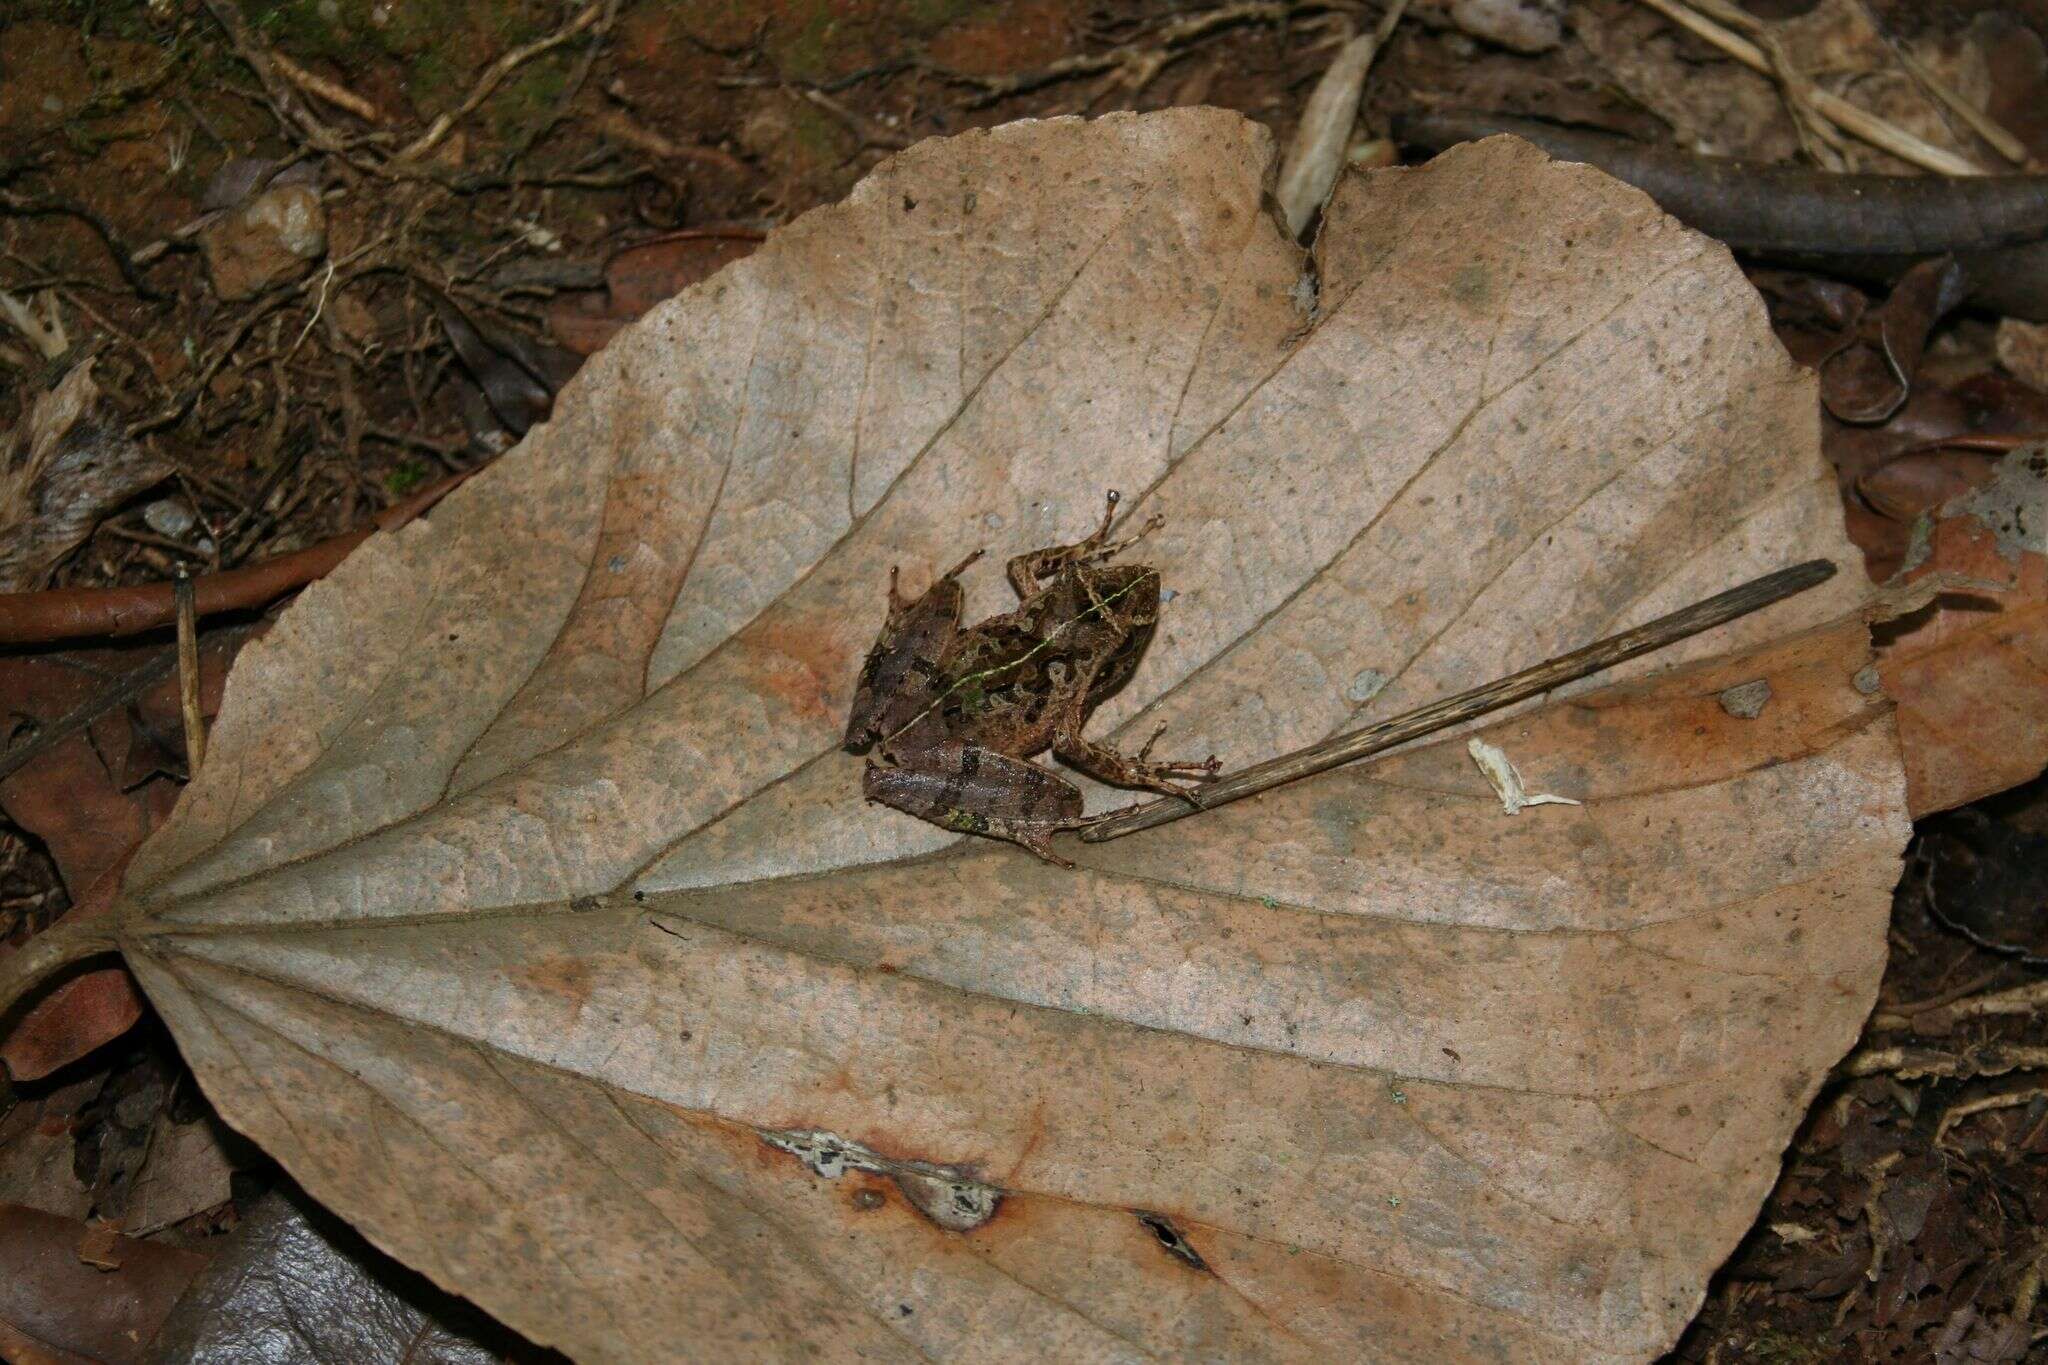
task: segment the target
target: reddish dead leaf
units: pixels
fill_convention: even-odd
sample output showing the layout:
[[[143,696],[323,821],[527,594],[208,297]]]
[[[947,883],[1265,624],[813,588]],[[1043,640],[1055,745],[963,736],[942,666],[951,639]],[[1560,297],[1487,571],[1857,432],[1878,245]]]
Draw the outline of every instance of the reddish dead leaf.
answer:
[[[1500,139],[1338,185],[1309,261],[1264,211],[1270,140],[1234,114],[1184,111],[1019,125],[921,145],[616,337],[525,440],[422,527],[371,541],[240,660],[202,774],[131,865],[114,918],[122,949],[223,1114],[382,1244],[542,1343],[595,1359],[749,1356],[1637,1359],[1668,1347],[1768,1190],[1792,1127],[1870,1009],[1906,818],[1889,703],[1850,684],[1870,657],[1860,622],[1818,629],[1857,593],[1852,576],[1686,648],[1693,666],[1512,715],[1484,732],[1537,788],[1585,802],[1506,815],[1457,738],[1110,845],[1066,845],[1071,873],[860,802],[860,761],[838,748],[859,661],[881,624],[890,565],[921,582],[978,543],[1019,551],[1074,537],[1115,486],[1173,596],[1138,670],[1090,728],[1132,746],[1164,720],[1177,748],[1242,764],[1536,661],[1796,559],[1850,556],[1818,449],[1814,381],[1787,360],[1730,258],[1602,175]],[[965,578],[972,615],[1008,603],[998,564]]]
[[[708,278],[727,265],[752,254],[764,236],[759,230],[732,225],[675,231],[622,250],[609,259],[605,268],[606,290],[561,295],[548,310],[549,327],[557,342],[585,356],[597,352],[624,326],[638,319],[655,305]]]
[[[111,902],[114,882],[106,879],[171,810],[181,784],[158,766],[166,761],[183,777],[182,732],[175,672],[165,671],[160,680],[0,781],[0,801],[9,819],[43,841],[74,900],[68,919],[103,912]],[[0,1057],[15,1080],[39,1079],[126,1031],[140,1015],[140,1003],[126,969],[111,967],[84,973],[54,988],[0,1040]],[[0,706],[14,724],[16,746],[35,743],[37,734],[116,685],[121,675],[154,659],[166,646],[152,643],[0,658]],[[229,663],[247,635],[210,637],[201,648],[201,711],[210,718],[217,711]],[[15,949],[0,945],[0,959]]]
[[[183,1290],[208,1260],[197,1252],[123,1237],[103,1228],[16,1205],[0,1206],[0,1346],[10,1360],[67,1362],[82,1361],[114,1365],[143,1360],[148,1345]]]
[[[1923,524],[1920,545],[1908,558],[1908,580],[1930,573],[1951,573],[2004,586],[2004,591],[1945,595],[1887,637],[1878,662],[1884,690],[1898,702],[1911,808],[1915,818],[1961,805],[2033,778],[2048,762],[2048,639],[2048,483],[2048,454],[2039,447],[2007,456],[1996,483],[1948,504],[1939,518]]]

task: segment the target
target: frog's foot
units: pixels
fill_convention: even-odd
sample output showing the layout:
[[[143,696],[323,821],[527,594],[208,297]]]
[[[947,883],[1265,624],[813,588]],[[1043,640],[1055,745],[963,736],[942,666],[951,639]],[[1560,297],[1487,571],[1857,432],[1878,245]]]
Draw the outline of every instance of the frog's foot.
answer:
[[[956,578],[969,567],[976,562],[986,554],[986,547],[981,547],[971,552],[942,575],[942,579],[950,580]]]
[[[1014,557],[1008,561],[1007,574],[1020,599],[1031,597],[1038,583],[1049,580],[1067,566],[1097,563],[1112,558],[1163,524],[1163,517],[1153,516],[1136,534],[1112,543],[1107,537],[1122,495],[1114,489],[1107,491],[1105,512],[1101,524],[1088,537],[1074,544],[1050,547]]]
[[[1201,761],[1154,761],[1148,756],[1164,728],[1163,724],[1134,758],[1109,746],[1066,733],[1056,734],[1052,750],[1058,759],[1104,782],[1121,787],[1150,790],[1183,799],[1199,809],[1198,784],[1214,779],[1220,771],[1220,760],[1213,754]]]
[[[1076,865],[1053,852],[1050,843],[1051,831],[1041,826],[1029,826],[1012,831],[991,831],[996,837],[1005,838],[1028,850],[1044,861],[1064,869],[1071,869]]]

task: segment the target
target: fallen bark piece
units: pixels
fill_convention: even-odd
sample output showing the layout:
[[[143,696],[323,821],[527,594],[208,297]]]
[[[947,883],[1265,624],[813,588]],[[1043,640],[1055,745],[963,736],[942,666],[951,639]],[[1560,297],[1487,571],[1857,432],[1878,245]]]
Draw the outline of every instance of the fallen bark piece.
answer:
[[[109,928],[221,1112],[372,1238],[539,1343],[594,1360],[750,1357],[1640,1360],[1667,1349],[1756,1212],[1792,1129],[1871,1006],[1906,817],[1890,704],[1850,684],[1871,657],[1847,576],[1683,646],[1679,667],[1511,714],[1481,736],[1586,804],[1508,821],[1458,739],[1296,783],[1148,836],[1065,846],[1070,872],[863,803],[843,724],[894,564],[918,584],[991,535],[1040,545],[1091,519],[1116,487],[1173,597],[1129,684],[1096,711],[1090,733],[1133,748],[1165,721],[1177,747],[1241,765],[1511,672],[1803,558],[1847,559],[1814,401],[1728,257],[1611,179],[1504,139],[1413,169],[1340,177],[1310,259],[1265,210],[1271,142],[1235,114],[1186,110],[1016,125],[922,144],[613,338],[522,443],[415,529],[370,540],[241,656],[197,780],[130,865]],[[972,620],[1014,600],[998,565],[962,574]],[[1728,716],[1719,695],[1763,677],[1774,700],[1755,720]]]

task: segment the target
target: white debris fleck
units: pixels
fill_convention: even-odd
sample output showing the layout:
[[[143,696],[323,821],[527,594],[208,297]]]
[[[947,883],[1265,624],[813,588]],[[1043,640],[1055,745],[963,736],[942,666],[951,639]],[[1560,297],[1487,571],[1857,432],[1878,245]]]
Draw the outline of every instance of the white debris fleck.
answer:
[[[1501,801],[1505,814],[1514,815],[1525,807],[1548,804],[1579,805],[1584,804],[1576,799],[1545,793],[1528,793],[1518,770],[1502,749],[1476,737],[1467,743],[1468,752],[1494,788]]]

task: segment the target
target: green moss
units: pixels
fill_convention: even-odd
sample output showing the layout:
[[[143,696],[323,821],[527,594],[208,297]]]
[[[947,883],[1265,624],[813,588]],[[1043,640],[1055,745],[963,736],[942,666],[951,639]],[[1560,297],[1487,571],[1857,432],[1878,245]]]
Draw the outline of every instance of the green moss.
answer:
[[[0,9],[6,20],[15,22],[37,20],[75,26],[94,35],[141,41],[161,40],[170,26],[151,18],[146,0],[19,0]]]
[[[978,15],[990,8],[984,0],[903,0],[902,17],[913,27],[926,31],[933,31]]]
[[[833,63],[835,40],[842,20],[829,4],[820,4],[793,26],[789,36],[779,40],[771,35],[769,45],[785,75],[798,80],[821,81],[835,74]]]
[[[499,136],[511,136],[545,118],[565,92],[574,62],[573,53],[565,47],[529,63],[511,75],[485,105],[486,114]]]
[[[243,0],[243,11],[254,29],[271,45],[298,59],[321,56],[339,60],[361,55],[369,25],[367,0]]]
[[[429,471],[424,462],[417,459],[408,458],[402,462],[385,477],[385,485],[392,493],[402,495],[421,485],[425,480]]]
[[[1823,1343],[1817,1343],[1779,1330],[1767,1330],[1759,1334],[1748,1343],[1744,1358],[1751,1361],[1766,1362],[1770,1365],[1815,1365],[1834,1356]]]

